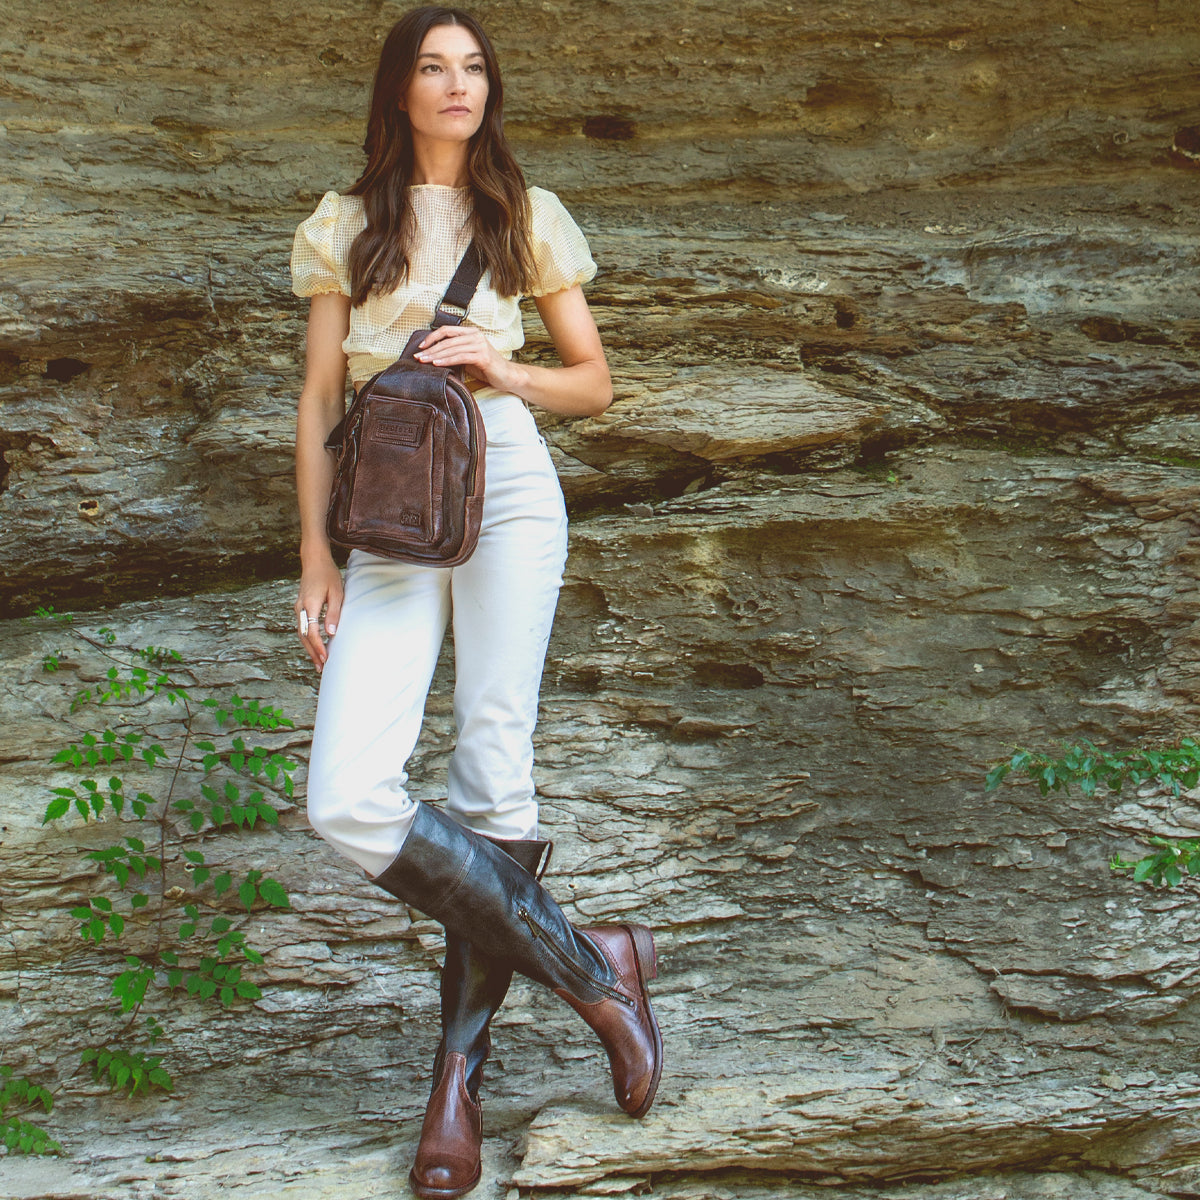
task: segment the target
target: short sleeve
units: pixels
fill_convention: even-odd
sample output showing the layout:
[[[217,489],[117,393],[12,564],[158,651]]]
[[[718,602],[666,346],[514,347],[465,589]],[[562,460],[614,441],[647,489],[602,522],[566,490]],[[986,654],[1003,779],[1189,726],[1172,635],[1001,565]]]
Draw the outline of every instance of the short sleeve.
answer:
[[[290,262],[293,292],[298,296],[306,297],[335,292],[352,295],[346,266],[349,247],[340,219],[342,204],[338,192],[327,191],[312,215],[299,224],[295,235]]]
[[[534,296],[542,296],[590,281],[598,271],[584,235],[555,194],[543,189],[534,187],[529,189],[532,221],[532,239],[537,281],[530,294]]]

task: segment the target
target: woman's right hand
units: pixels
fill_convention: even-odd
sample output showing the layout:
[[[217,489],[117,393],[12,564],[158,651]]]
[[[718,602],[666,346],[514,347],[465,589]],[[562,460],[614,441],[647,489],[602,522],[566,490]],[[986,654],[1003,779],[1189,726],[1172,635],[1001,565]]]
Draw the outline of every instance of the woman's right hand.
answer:
[[[343,580],[331,554],[324,524],[335,469],[332,456],[324,447],[325,439],[344,413],[347,358],[341,346],[349,331],[350,298],[339,292],[318,294],[312,298],[308,325],[305,384],[298,400],[296,454],[296,473],[301,535],[300,556],[302,571],[299,593],[295,607],[298,637],[319,673],[328,659],[328,649],[321,636],[320,617],[324,608],[326,634],[331,638],[336,631],[343,599]]]
[[[318,672],[322,671],[328,656],[328,648],[321,636],[321,614],[324,609],[325,631],[329,638],[335,636],[344,594],[341,574],[331,555],[314,565],[303,567],[299,591],[295,606],[298,636]]]

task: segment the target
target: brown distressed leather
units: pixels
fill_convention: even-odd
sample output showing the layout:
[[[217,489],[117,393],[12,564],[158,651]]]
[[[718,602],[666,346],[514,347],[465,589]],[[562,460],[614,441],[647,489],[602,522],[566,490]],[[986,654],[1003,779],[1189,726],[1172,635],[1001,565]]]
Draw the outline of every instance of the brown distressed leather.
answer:
[[[359,548],[378,555],[426,565],[455,566],[467,560],[475,547],[482,522],[486,437],[479,409],[459,370],[420,364],[413,355],[430,330],[414,332],[399,360],[369,380],[357,394],[343,420],[325,442],[338,456],[327,516],[329,540],[347,548]]]
[[[466,1082],[466,1057],[458,1052],[449,1052],[443,1057],[441,1075],[428,1101],[417,1154],[409,1177],[415,1194],[425,1200],[451,1200],[468,1192],[476,1186],[481,1176],[482,1117],[479,1103],[470,1096]]]
[[[587,928],[581,931],[606,959],[616,977],[615,989],[627,998],[627,1003],[608,998],[589,1003],[578,999],[560,987],[555,992],[576,1010],[599,1037],[608,1055],[615,1097],[622,1110],[636,1118],[644,1116],[653,1103],[662,1072],[663,1048],[661,1034],[652,1009],[646,983],[657,976],[656,952],[650,930],[643,926],[622,925]]]

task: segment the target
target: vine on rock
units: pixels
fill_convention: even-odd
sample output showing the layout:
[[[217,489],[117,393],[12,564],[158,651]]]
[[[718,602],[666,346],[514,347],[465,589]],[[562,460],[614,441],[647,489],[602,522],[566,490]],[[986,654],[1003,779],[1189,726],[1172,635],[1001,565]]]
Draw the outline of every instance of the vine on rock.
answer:
[[[1011,758],[994,766],[986,775],[986,791],[995,791],[1011,772],[1021,773],[1036,782],[1043,797],[1054,791],[1067,791],[1072,783],[1077,784],[1085,797],[1092,797],[1101,786],[1117,795],[1127,783],[1136,787],[1152,783],[1168,789],[1177,798],[1183,790],[1194,788],[1200,780],[1200,743],[1188,736],[1171,746],[1116,752],[1101,750],[1089,741],[1066,748],[1058,758],[1042,752],[1017,749]],[[1200,839],[1146,836],[1144,842],[1156,850],[1132,862],[1114,854],[1109,864],[1113,870],[1130,871],[1135,881],[1170,887],[1181,883],[1185,873],[1200,877]]]
[[[106,628],[91,636],[70,625],[71,618],[40,608],[34,616],[64,622],[75,641],[109,662],[101,683],[78,690],[71,705],[72,714],[97,709],[93,727],[56,753],[52,762],[75,777],[54,788],[42,824],[77,819],[113,833],[107,844],[80,851],[99,871],[71,911],[81,938],[109,962],[109,991],[119,1026],[105,1044],[83,1048],[80,1065],[96,1080],[127,1096],[174,1090],[174,1080],[154,1047],[170,1034],[160,1021],[184,1004],[208,1000],[230,1011],[262,997],[251,970],[265,961],[243,929],[252,910],[290,908],[288,893],[279,882],[256,869],[239,875],[212,857],[226,837],[279,823],[279,812],[292,802],[294,764],[276,750],[257,744],[254,735],[293,725],[280,709],[236,694],[197,696],[178,652],[156,645],[117,651],[115,634]],[[51,1094],[1,1067],[0,1113],[7,1152],[58,1153],[61,1147],[24,1118],[4,1115],[10,1102],[51,1111]],[[62,673],[71,665],[65,650],[44,657],[43,670]],[[138,1032],[144,1047],[127,1044]]]

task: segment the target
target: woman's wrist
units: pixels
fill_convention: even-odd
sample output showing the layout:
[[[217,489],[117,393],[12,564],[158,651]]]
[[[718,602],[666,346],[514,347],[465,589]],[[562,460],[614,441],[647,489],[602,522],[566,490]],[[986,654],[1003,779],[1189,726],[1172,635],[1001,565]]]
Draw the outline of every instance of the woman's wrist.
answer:
[[[327,539],[320,539],[310,543],[302,541],[300,548],[300,555],[302,570],[316,569],[331,565],[336,566],[333,559],[332,549]]]
[[[521,364],[509,359],[501,359],[502,367],[498,370],[491,372],[490,384],[498,390],[511,393],[525,399],[524,390],[528,388],[529,382],[529,373]]]

